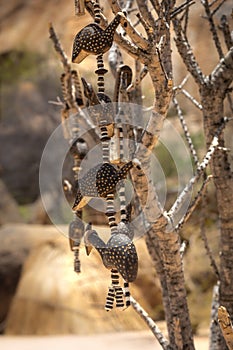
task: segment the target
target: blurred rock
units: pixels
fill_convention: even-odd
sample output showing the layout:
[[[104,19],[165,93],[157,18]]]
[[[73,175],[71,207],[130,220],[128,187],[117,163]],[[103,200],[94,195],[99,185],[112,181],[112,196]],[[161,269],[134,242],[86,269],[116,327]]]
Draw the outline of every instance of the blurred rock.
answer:
[[[44,241],[56,236],[56,230],[51,226],[46,227],[46,233],[44,234],[43,226],[32,226],[24,224],[11,224],[9,225],[5,225],[0,228],[0,240],[1,244],[0,249],[0,301],[1,299],[0,308],[0,323],[3,323],[6,317],[20,277],[22,267],[26,258],[33,247]]]
[[[63,334],[68,333],[85,334],[103,332],[145,329],[145,324],[131,307],[123,312],[114,310],[108,313],[104,310],[105,299],[108,286],[110,282],[110,271],[105,269],[97,254],[93,253],[88,258],[82,245],[81,252],[81,274],[77,275],[73,270],[73,255],[70,251],[67,239],[63,236],[53,226],[23,225],[18,227],[12,226],[7,226],[0,231],[0,235],[5,237],[5,250],[8,246],[8,253],[13,245],[12,260],[14,260],[14,255],[23,245],[25,254],[22,263],[29,251],[30,253],[24,264],[19,284],[9,311],[6,327],[6,334]],[[136,241],[139,258],[139,273],[136,282],[130,285],[132,294],[150,314],[153,314],[153,309],[147,299],[160,294],[158,286],[154,275],[151,271],[152,264],[143,239]],[[151,279],[150,286],[147,290],[143,288],[143,277]],[[9,244],[9,232],[14,245]],[[105,228],[97,228],[98,232],[105,231]]]
[[[2,108],[4,112],[3,120],[1,124],[0,135],[0,147],[1,151],[0,155],[1,173],[2,177],[10,192],[18,202],[22,204],[29,203],[35,200],[39,194],[39,167],[41,155],[48,138],[52,132],[59,123],[59,113],[56,114],[48,105],[47,99],[45,99],[36,85],[31,82],[23,82],[17,85],[17,92],[14,88],[10,93],[5,95],[5,99]]]
[[[22,222],[23,220],[20,214],[17,203],[16,202],[12,197],[4,183],[0,178],[0,225],[10,222],[14,223],[15,222]]]

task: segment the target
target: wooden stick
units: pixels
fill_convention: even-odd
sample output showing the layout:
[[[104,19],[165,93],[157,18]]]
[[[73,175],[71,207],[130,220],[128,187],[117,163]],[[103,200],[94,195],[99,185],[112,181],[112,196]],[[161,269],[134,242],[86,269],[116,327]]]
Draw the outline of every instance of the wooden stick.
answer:
[[[225,307],[221,306],[218,309],[218,322],[220,326],[223,336],[229,349],[229,350],[233,350],[233,328],[230,317]]]

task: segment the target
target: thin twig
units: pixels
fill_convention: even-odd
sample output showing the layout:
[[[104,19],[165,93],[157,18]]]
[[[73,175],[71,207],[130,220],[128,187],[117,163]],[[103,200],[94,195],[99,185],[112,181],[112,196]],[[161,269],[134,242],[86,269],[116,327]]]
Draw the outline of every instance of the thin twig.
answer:
[[[213,288],[213,292],[211,308],[211,315],[210,334],[210,344],[209,349],[216,349],[218,346],[218,340],[220,332],[219,326],[217,320],[217,316],[219,304],[219,281]]]
[[[176,98],[174,96],[173,98],[173,102],[177,110],[178,115],[184,132],[185,136],[187,142],[192,156],[195,164],[198,168],[199,165],[199,162],[196,151],[191,138],[187,125],[185,120],[181,109]]]
[[[213,19],[213,15],[211,13],[209,5],[208,0],[201,0],[202,5],[203,4],[208,20],[210,26],[210,30],[212,34],[214,43],[215,43],[216,48],[220,59],[224,56],[220,41],[218,36],[215,24]]]
[[[186,66],[188,71],[189,71],[199,86],[203,85],[205,82],[205,77],[202,72],[200,67],[197,62],[191,47],[187,38],[184,32],[183,31],[180,20],[179,21],[177,17],[172,20],[174,29],[176,36],[175,40],[178,51]]]
[[[203,108],[201,104],[186,90],[185,89],[181,89],[180,92],[185,96],[192,102],[194,106],[198,108],[199,110],[203,110]]]
[[[52,24],[53,23],[49,23],[49,30],[50,38],[53,42],[54,43],[54,47],[56,51],[59,55],[62,63],[64,67],[65,72],[70,72],[71,68],[70,67],[70,63],[69,65],[68,59],[64,51],[56,33],[55,32],[54,28]]]
[[[174,86],[173,91],[174,89],[175,94],[181,93],[189,99],[194,105],[196,107],[201,110],[203,109],[201,104],[186,90],[183,87],[186,83],[188,80],[190,75],[188,73],[187,75],[183,80],[178,86]]]
[[[182,12],[187,9],[192,5],[196,3],[195,2],[194,0],[188,0],[186,1],[178,7],[174,9],[171,13],[170,18],[172,19]]]
[[[170,222],[173,223],[175,217],[186,200],[190,193],[193,186],[199,179],[207,167],[214,153],[218,146],[219,141],[218,139],[219,135],[225,126],[227,124],[224,122],[220,127],[217,132],[213,139],[205,156],[202,161],[197,168],[195,174],[190,180],[181,193],[167,214],[170,218]],[[168,230],[173,229],[170,227],[168,227]],[[168,226],[171,224],[169,222]]]
[[[145,22],[147,22],[153,29],[155,25],[155,20],[153,16],[150,11],[146,1],[144,0],[136,0],[138,7],[139,10],[141,15]]]
[[[211,265],[218,280],[220,279],[220,274],[211,249],[209,245],[208,240],[206,234],[205,226],[206,212],[207,203],[206,199],[206,195],[204,194],[202,199],[201,208],[200,227],[200,234],[205,246],[206,252],[210,260],[210,265]]]
[[[200,202],[204,195],[208,185],[212,177],[213,176],[208,176],[206,180],[203,183],[200,189],[192,202],[189,207],[185,214],[176,226],[175,229],[175,230],[179,232],[183,226],[188,220]]]
[[[146,50],[148,47],[148,42],[134,27],[131,23],[129,19],[128,17],[123,26],[123,27],[125,31],[134,44],[141,48],[142,49]],[[115,15],[119,12],[122,12],[122,10],[116,0],[113,0],[109,1],[113,12]]]
[[[163,349],[165,350],[169,350],[169,343],[167,339],[164,336],[159,328],[156,324],[149,316],[147,313],[135,299],[131,296],[130,299],[131,304],[134,309],[146,323],[158,341]]]
[[[147,66],[144,66],[139,75],[140,76],[137,76],[133,84],[129,85],[128,89],[127,87],[127,92],[133,91],[136,87],[140,85],[142,81],[147,74],[148,73],[148,69]]]
[[[228,21],[226,15],[222,15],[220,22],[220,26],[219,27],[220,29],[223,33],[226,46],[229,51],[233,44],[233,38],[232,38],[230,29]]]

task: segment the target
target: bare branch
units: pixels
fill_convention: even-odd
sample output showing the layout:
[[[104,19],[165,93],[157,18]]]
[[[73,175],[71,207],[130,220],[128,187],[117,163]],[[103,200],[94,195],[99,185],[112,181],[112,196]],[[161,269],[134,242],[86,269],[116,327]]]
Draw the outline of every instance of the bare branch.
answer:
[[[220,29],[223,33],[226,46],[229,51],[232,46],[233,44],[233,37],[232,39],[231,34],[229,24],[226,16],[224,14],[221,18],[219,29],[220,27]]]
[[[172,20],[176,36],[175,40],[177,48],[182,59],[183,59],[185,66],[186,64],[187,69],[191,74],[199,86],[204,84],[205,79],[203,74],[197,62],[190,45],[187,38],[182,29],[181,22],[176,18]]]
[[[127,88],[127,92],[133,91],[136,87],[140,85],[142,81],[147,74],[148,73],[148,69],[147,66],[144,66],[140,73],[136,78],[134,82],[135,83],[133,83]]]
[[[225,57],[221,59],[219,63],[213,71],[209,77],[209,81],[210,83],[215,85],[215,87],[221,87],[221,91],[225,92],[226,90],[230,85],[233,79],[233,47],[231,47],[231,48],[225,56]]]
[[[186,1],[177,8],[173,8],[175,9],[171,12],[171,19],[172,19],[178,15],[179,14],[183,12],[183,11],[188,9],[191,5],[195,4],[195,1],[193,0],[188,0]]]
[[[159,0],[150,0],[151,3],[157,14],[160,19],[161,17],[162,11],[162,7],[159,2]]]
[[[204,109],[203,108],[201,104],[186,90],[184,89],[182,89],[180,90],[182,94],[188,98],[193,104],[196,107],[200,110]]]
[[[217,321],[217,317],[219,304],[219,281],[213,288],[213,292],[211,308],[211,315],[210,334],[210,344],[209,349],[212,350],[218,348],[218,340],[220,331],[219,326]]]
[[[49,25],[49,30],[50,38],[53,42],[54,43],[54,47],[56,51],[60,57],[60,59],[63,65],[65,72],[70,72],[71,68],[70,67],[70,63],[69,65],[68,59],[66,55],[58,38],[57,34],[56,34],[52,24],[51,22]]]
[[[218,280],[220,279],[220,276],[218,268],[214,258],[213,255],[211,248],[210,248],[206,234],[205,226],[206,212],[207,201],[206,200],[206,196],[204,195],[202,199],[201,211],[202,211],[200,219],[200,233],[202,240],[203,240],[207,255],[208,255],[210,261],[210,265],[211,265]]]
[[[125,31],[135,45],[136,45],[140,48],[146,50],[148,47],[148,42],[135,28],[131,23],[128,17],[123,26],[123,27]],[[110,5],[114,14],[117,14],[118,12],[122,12],[122,10],[117,1],[115,0],[111,0],[110,3]]]
[[[206,180],[203,183],[200,189],[192,202],[189,207],[187,211],[180,221],[179,222],[177,226],[176,224],[175,230],[179,232],[180,230],[183,226],[188,220],[192,214],[203,197],[207,188],[207,186],[212,178],[212,176],[208,176]]]
[[[187,142],[192,156],[195,164],[198,168],[199,165],[199,162],[196,151],[191,138],[187,125],[185,120],[181,109],[176,98],[174,96],[173,98],[173,102],[177,110],[178,115],[184,132],[185,136]]]
[[[135,59],[139,59],[142,63],[145,63],[147,60],[147,56],[146,56],[144,51],[135,45],[130,41],[122,36],[123,35],[116,32],[114,36],[114,39],[117,44],[123,49],[132,57]]]
[[[169,350],[169,343],[167,339],[164,336],[159,328],[156,324],[149,316],[147,313],[135,299],[131,296],[130,299],[131,304],[134,309],[146,323],[158,341],[163,349],[165,350]]]
[[[224,338],[229,349],[229,350],[233,350],[233,328],[230,317],[225,307],[221,306],[218,309],[218,321]]]
[[[155,21],[147,4],[145,0],[136,0],[138,7],[139,10],[141,15],[145,22],[147,22],[150,26],[154,28],[155,24]]]
[[[215,43],[216,48],[220,58],[222,58],[224,54],[223,53],[220,42],[217,32],[215,24],[213,18],[213,13],[212,15],[210,9],[209,5],[208,0],[201,0],[202,3],[205,9],[205,10],[208,20],[210,26],[210,30],[212,34],[214,43]]]
[[[225,126],[225,121],[220,127],[217,132],[213,139],[209,148],[203,160],[199,165],[196,170],[196,174],[192,177],[179,196],[167,214],[170,218],[171,219],[171,223],[175,223],[175,218],[179,212],[186,200],[190,195],[191,190],[193,186],[199,179],[201,175],[205,170],[209,163],[213,155],[213,154],[217,148],[219,143],[219,135]],[[169,226],[169,223],[167,228],[170,232],[173,228]]]

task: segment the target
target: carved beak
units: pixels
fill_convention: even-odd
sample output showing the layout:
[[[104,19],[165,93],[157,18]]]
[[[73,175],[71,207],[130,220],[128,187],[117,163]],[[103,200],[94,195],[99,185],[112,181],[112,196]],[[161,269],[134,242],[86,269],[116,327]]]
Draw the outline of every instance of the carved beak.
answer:
[[[92,249],[92,246],[90,245],[85,245],[86,253],[89,257],[90,254]]]

